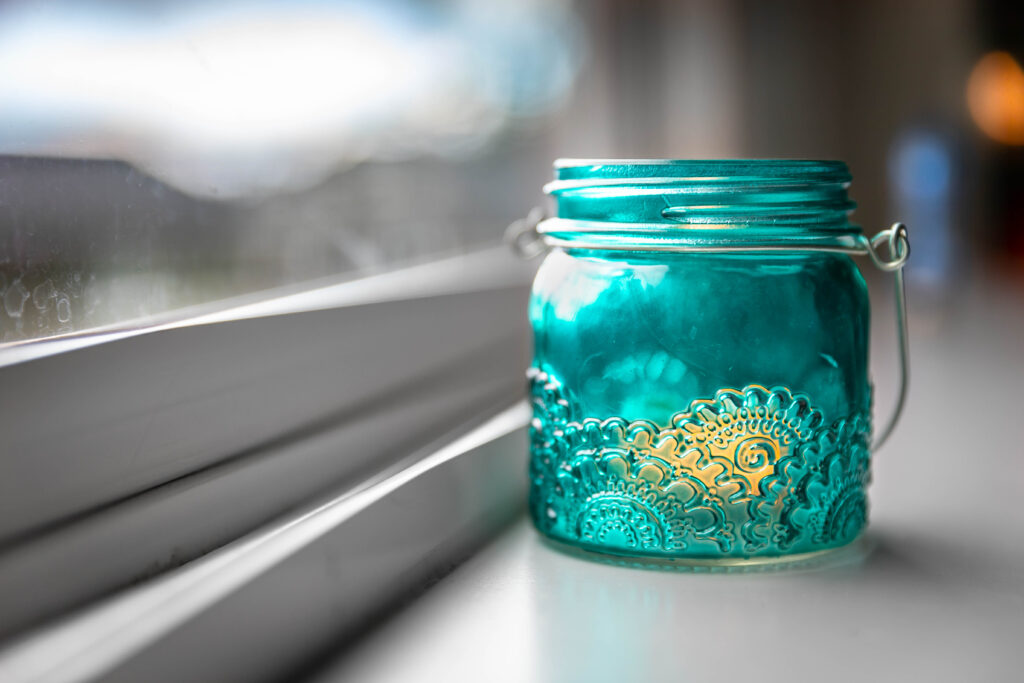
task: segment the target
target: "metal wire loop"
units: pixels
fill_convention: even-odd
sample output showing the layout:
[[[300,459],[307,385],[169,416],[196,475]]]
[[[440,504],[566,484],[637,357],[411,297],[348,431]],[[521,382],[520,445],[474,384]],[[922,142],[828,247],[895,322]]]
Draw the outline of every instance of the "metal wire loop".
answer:
[[[866,252],[877,267],[884,271],[891,272],[901,269],[908,260],[910,253],[910,248],[907,227],[902,223],[894,223],[889,229],[881,231],[868,240],[867,238],[862,238],[866,243]],[[879,247],[883,242],[887,242],[888,252],[888,258],[883,258],[879,253]]]
[[[541,255],[548,250],[543,237],[537,230],[537,226],[544,220],[546,213],[542,207],[534,207],[525,218],[516,221],[509,225],[504,234],[504,241],[517,256],[529,260]]]

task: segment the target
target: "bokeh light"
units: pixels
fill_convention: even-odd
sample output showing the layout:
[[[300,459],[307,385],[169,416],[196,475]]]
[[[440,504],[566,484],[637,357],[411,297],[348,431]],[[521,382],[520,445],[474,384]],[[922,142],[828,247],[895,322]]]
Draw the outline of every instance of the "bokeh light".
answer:
[[[1016,59],[1008,52],[996,51],[987,54],[974,66],[967,83],[967,102],[972,118],[980,129],[993,140],[1007,145],[1024,145],[1024,70]]]

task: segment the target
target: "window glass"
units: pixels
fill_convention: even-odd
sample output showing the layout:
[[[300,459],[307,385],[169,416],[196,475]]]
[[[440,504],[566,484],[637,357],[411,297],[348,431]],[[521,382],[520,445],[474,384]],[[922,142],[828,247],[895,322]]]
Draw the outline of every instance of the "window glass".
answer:
[[[164,2],[11,3],[0,7],[0,223],[0,344],[110,326],[138,325],[183,307],[338,274],[359,274],[497,243],[506,224],[537,202],[540,181],[548,174],[550,125],[576,78],[581,46],[572,9],[561,2],[415,2],[411,0]]]

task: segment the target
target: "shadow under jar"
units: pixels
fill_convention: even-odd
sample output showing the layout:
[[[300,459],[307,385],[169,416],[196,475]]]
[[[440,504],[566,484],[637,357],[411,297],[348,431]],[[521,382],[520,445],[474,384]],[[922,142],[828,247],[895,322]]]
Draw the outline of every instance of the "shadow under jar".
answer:
[[[556,163],[556,180],[544,188],[557,202],[557,214],[536,228],[551,249],[536,276],[529,312],[535,336],[535,360],[529,374],[534,415],[531,431],[531,514],[539,531],[575,550],[671,564],[729,565],[783,561],[843,546],[858,537],[866,522],[871,452],[871,387],[868,376],[869,303],[865,280],[847,252],[866,242],[859,227],[850,223],[849,172],[844,163],[827,161],[562,161]]]

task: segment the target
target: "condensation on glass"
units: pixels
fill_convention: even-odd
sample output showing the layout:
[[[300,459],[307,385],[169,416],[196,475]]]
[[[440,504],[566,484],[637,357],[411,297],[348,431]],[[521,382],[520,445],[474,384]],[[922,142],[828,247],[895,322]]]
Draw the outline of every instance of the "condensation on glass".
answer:
[[[851,175],[842,162],[794,161],[559,161],[546,191],[556,200],[557,212],[535,230],[551,248],[536,277],[529,313],[535,335],[535,359],[529,374],[533,407],[530,510],[537,528],[556,543],[609,556],[683,564],[739,565],[792,559],[846,545],[858,537],[868,520],[866,490],[871,477],[872,389],[869,379],[869,300],[865,281],[850,255],[873,252],[873,244],[848,217],[855,205],[846,197]],[[900,226],[896,249],[906,259],[905,230]]]

